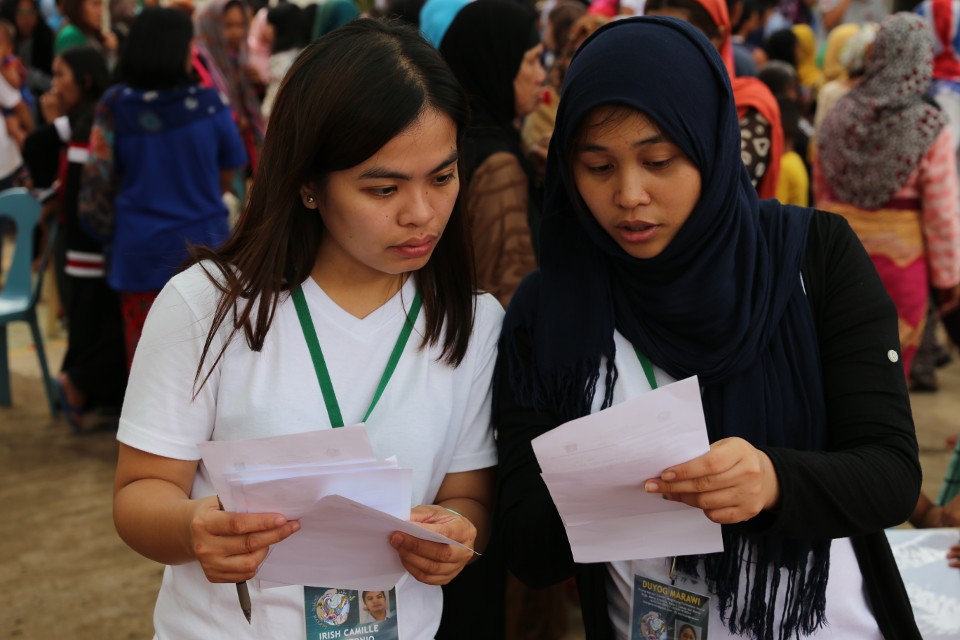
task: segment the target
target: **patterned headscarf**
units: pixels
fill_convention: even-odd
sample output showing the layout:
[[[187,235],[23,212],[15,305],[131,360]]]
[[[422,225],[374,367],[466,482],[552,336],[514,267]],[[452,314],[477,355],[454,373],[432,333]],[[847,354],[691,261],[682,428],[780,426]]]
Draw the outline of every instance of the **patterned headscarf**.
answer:
[[[226,96],[235,114],[244,118],[248,121],[258,141],[262,141],[265,128],[259,101],[252,85],[243,70],[248,62],[248,51],[246,41],[242,42],[235,58],[228,49],[224,35],[222,19],[227,5],[236,4],[236,0],[210,0],[195,17],[195,48],[207,62],[212,63],[216,72],[211,74],[217,89]],[[245,9],[246,5],[242,2],[238,5],[244,9],[245,20],[249,28],[249,17]]]
[[[844,201],[865,209],[879,208],[890,200],[907,182],[946,123],[946,116],[922,99],[932,80],[933,60],[933,38],[923,19],[913,14],[898,13],[884,20],[877,35],[871,56],[867,61],[863,81],[840,100],[826,116],[820,132],[818,150],[827,184],[837,197]]]

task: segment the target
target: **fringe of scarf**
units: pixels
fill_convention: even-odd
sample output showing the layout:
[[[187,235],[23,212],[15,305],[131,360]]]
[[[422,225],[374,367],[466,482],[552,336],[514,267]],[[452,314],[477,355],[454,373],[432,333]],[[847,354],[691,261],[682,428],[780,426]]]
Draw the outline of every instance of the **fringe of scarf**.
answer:
[[[826,589],[829,572],[830,541],[775,540],[768,538],[743,535],[732,526],[723,527],[724,552],[700,556],[685,556],[677,559],[678,570],[698,578],[698,561],[703,560],[706,581],[718,599],[720,617],[732,633],[756,640],[787,640],[795,637],[812,635],[825,624]],[[783,610],[778,613],[776,605],[781,587],[785,589]],[[786,585],[781,584],[781,569],[787,569]],[[745,585],[741,594],[741,581]]]

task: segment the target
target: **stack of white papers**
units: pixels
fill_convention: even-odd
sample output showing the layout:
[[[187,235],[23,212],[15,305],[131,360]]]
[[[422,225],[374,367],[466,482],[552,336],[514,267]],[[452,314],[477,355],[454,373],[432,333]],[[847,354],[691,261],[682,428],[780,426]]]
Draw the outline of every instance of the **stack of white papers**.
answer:
[[[647,494],[643,488],[646,480],[658,477],[668,467],[685,462],[708,452],[709,446],[697,379],[693,377],[657,389],[588,416],[568,422],[533,440],[532,444],[546,485],[563,521],[575,561],[583,563],[619,561],[716,552],[723,549],[720,525],[709,520],[702,510],[677,502],[663,500],[660,494]]]
[[[203,464],[226,511],[245,513],[278,513],[301,522],[301,530],[273,546],[256,574],[262,588],[289,585],[332,586],[345,589],[390,590],[405,573],[395,550],[388,544],[392,532],[399,531],[427,540],[449,544],[460,544],[408,521],[412,497],[412,470],[399,468],[396,459],[377,460],[363,424],[255,440],[206,442],[200,445]]]

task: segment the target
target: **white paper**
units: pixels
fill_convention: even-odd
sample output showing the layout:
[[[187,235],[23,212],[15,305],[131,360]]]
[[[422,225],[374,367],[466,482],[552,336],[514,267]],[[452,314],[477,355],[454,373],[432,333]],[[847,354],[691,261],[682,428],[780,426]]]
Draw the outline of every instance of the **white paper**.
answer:
[[[715,552],[723,550],[720,525],[710,521],[701,510],[681,503],[663,500],[659,494],[647,494],[643,488],[645,481],[659,476],[663,470],[707,453],[709,446],[697,378],[693,377],[651,391],[594,414],[568,422],[533,440],[532,445],[541,468],[544,481],[564,523],[574,559],[581,563],[618,561]]]
[[[323,429],[296,434],[257,439],[226,441],[210,441],[198,444],[209,479],[227,511],[236,511],[226,478],[227,474],[283,467],[295,468],[301,465],[338,464],[365,462],[377,462],[364,425],[354,425],[335,429]]]
[[[408,521],[412,499],[412,470],[399,468],[396,459],[376,460],[364,425],[244,441],[212,441],[200,445],[204,466],[226,510],[244,513],[280,513],[290,519],[300,520],[301,530],[271,547],[256,576],[261,588],[291,585],[332,586],[348,589],[390,590],[405,573],[396,551],[388,544],[392,532],[401,531],[425,540],[448,544],[463,545]]]
[[[257,573],[261,588],[290,584],[317,586],[335,585],[339,588],[359,590],[388,590],[396,584],[405,572],[397,553],[388,543],[393,531],[399,531],[427,541],[464,546],[442,535],[405,520],[395,517],[340,496],[329,496],[320,500],[308,516],[301,518],[302,530],[273,547]]]

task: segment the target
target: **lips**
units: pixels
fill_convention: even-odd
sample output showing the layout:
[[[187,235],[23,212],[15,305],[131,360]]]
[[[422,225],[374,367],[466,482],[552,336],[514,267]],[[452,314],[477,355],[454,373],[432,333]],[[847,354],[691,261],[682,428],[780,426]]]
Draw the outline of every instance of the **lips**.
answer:
[[[411,239],[401,244],[395,245],[391,248],[404,257],[411,258],[417,258],[429,255],[433,248],[437,239],[437,235],[428,235],[426,236],[419,236]]]
[[[617,227],[626,231],[635,232],[639,232],[646,231],[657,226],[656,224],[644,222],[645,221],[626,221],[618,224]]]

